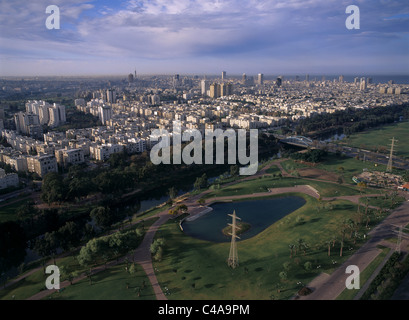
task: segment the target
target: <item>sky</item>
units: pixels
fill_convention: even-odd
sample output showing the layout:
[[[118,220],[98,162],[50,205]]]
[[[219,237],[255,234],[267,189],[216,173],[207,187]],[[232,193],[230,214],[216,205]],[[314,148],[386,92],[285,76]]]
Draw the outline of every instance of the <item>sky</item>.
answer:
[[[401,74],[409,75],[409,1],[381,0],[133,0],[123,1],[96,0],[92,1],[72,0],[0,0],[0,76],[91,75],[125,75],[135,71],[139,74],[218,74],[225,70],[229,74],[318,74]],[[51,14],[45,12],[49,4],[58,6],[60,13],[60,29],[47,30],[46,21]],[[345,22],[352,13],[345,13],[348,5],[355,5],[359,7],[360,29],[347,29]]]

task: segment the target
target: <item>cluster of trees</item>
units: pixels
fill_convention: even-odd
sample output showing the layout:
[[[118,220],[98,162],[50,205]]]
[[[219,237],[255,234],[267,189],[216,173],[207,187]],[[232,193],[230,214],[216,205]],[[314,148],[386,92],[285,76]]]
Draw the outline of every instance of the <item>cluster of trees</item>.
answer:
[[[43,257],[50,256],[55,257],[59,248],[65,251],[73,249],[81,243],[82,236],[84,235],[84,228],[80,226],[74,222],[70,221],[56,231],[48,232],[41,237],[36,240],[35,241],[33,248],[39,255]]]
[[[363,300],[389,300],[399,285],[401,284],[402,280],[409,271],[409,258],[406,257],[402,262],[402,253],[394,252],[379,273],[374,279],[367,290],[361,298]]]
[[[327,152],[323,150],[318,149],[314,149],[304,153],[292,153],[290,156],[292,159],[315,163],[321,162],[326,155],[327,157]]]
[[[303,135],[318,135],[324,133],[342,130],[345,135],[349,135],[353,133],[362,131],[368,128],[376,127],[385,124],[392,123],[395,121],[399,121],[401,116],[405,119],[409,119],[409,103],[403,103],[405,104],[391,106],[387,108],[382,107],[378,107],[366,109],[357,109],[349,108],[343,111],[339,111],[329,114],[322,114],[304,119],[300,120],[296,128],[296,133]]]
[[[196,180],[194,184],[194,190],[199,190],[204,189],[208,187],[208,179],[206,174],[205,173],[200,177],[196,178]]]
[[[142,229],[136,228],[137,229],[126,231],[119,231],[109,235],[89,240],[86,245],[82,247],[77,257],[78,262],[83,266],[87,266],[92,270],[92,266],[100,264],[101,262],[105,264],[112,259],[118,259],[119,257],[131,252],[136,249],[142,239],[143,233]]]
[[[150,251],[153,256],[154,260],[159,261],[161,261],[163,256],[163,247],[165,246],[165,242],[164,238],[159,238],[154,240],[150,247]]]

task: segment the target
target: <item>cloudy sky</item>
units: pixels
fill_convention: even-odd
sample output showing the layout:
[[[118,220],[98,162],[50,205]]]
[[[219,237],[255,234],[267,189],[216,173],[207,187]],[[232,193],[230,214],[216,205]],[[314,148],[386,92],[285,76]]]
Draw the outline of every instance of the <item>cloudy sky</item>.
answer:
[[[409,74],[409,2],[390,0],[134,0],[122,1],[96,0],[92,1],[72,0],[0,0],[0,76],[17,75],[74,75],[127,74],[136,70],[138,74],[157,73],[219,74],[223,69],[229,74],[256,73],[272,74]],[[360,30],[348,30],[344,24],[349,15],[345,11],[348,5],[357,5],[360,10]],[[45,23],[48,15],[45,10],[51,4],[60,8],[60,30],[47,30]]]

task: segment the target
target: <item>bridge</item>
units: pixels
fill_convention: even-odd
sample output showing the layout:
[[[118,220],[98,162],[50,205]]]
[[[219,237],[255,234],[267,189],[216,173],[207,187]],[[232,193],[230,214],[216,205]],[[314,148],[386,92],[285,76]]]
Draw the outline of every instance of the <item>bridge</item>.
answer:
[[[282,142],[288,144],[306,148],[314,146],[313,145],[313,140],[309,138],[302,136],[294,136],[290,137],[280,136],[277,135],[276,137]]]

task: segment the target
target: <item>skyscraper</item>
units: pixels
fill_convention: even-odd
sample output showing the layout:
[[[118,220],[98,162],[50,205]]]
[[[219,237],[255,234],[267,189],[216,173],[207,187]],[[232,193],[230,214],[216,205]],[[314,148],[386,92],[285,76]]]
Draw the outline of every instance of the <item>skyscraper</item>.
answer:
[[[247,80],[247,76],[244,72],[242,75],[242,84],[245,85],[246,85]]]
[[[223,81],[226,80],[226,71],[222,71],[222,79]]]
[[[201,81],[201,94],[203,95],[207,95],[207,93],[210,88],[210,86],[209,81],[204,79],[204,80]]]
[[[339,77],[339,82],[342,83],[343,83],[344,79],[344,77],[345,76],[341,75]]]
[[[210,86],[210,97],[213,98],[217,98],[221,96],[221,88],[220,84],[216,83],[212,83]]]
[[[231,83],[222,83],[220,86],[220,95],[223,96],[227,96],[232,95],[232,93],[233,87]]]
[[[258,84],[262,85],[264,82],[264,75],[261,73],[259,73],[258,76]]]
[[[365,91],[367,88],[367,83],[365,78],[363,78],[365,77],[361,78],[360,83],[360,91]]]
[[[116,94],[114,90],[110,89],[109,88],[106,92],[107,100],[107,102],[111,103],[115,103],[116,99]]]

